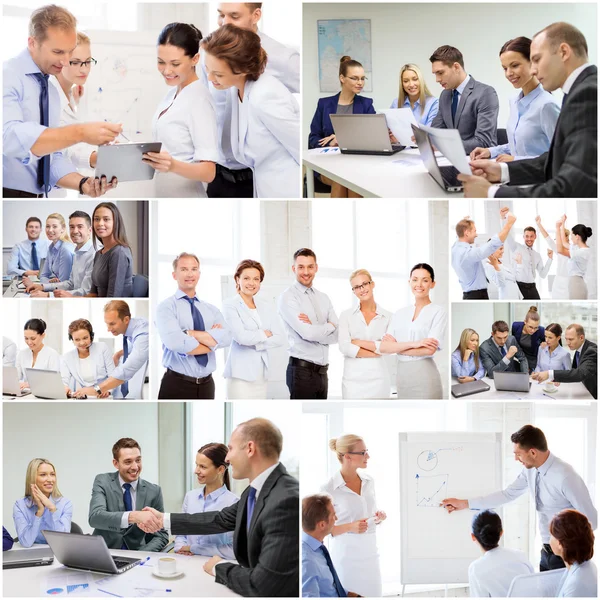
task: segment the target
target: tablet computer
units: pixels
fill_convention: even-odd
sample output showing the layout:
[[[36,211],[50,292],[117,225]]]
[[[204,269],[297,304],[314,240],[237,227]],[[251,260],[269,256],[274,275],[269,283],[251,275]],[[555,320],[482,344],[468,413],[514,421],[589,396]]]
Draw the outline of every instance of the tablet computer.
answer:
[[[97,165],[95,171],[95,177],[106,176],[109,183],[114,176],[121,182],[152,180],[156,172],[154,168],[143,162],[143,154],[149,152],[161,152],[162,142],[147,142],[145,143],[130,143],[99,146],[97,152]]]

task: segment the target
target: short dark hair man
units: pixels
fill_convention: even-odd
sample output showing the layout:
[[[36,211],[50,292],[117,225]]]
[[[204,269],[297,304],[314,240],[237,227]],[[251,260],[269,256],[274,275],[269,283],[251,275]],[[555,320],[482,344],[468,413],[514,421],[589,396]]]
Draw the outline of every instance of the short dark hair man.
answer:
[[[493,323],[491,336],[480,345],[480,357],[486,371],[488,377],[493,378],[495,372],[514,372],[529,373],[529,368],[527,358],[513,336],[509,334],[509,325],[504,321],[500,320]]]
[[[14,245],[10,255],[7,267],[7,275],[22,277],[33,276],[39,276],[41,260],[46,258],[49,244],[46,238],[41,237],[42,227],[42,222],[38,217],[32,216],[27,219],[26,224],[26,229],[27,239]]]

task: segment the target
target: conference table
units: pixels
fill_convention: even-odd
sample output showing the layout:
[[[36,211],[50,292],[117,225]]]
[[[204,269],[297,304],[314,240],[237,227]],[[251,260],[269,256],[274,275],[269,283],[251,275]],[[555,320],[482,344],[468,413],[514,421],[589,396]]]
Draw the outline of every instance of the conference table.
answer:
[[[78,402],[87,401],[99,402],[114,401],[115,399],[112,395],[108,398],[102,399],[96,397],[84,399],[70,398],[66,398],[58,400],[52,399],[39,398],[31,393],[28,393],[17,397],[12,395],[2,394],[2,400],[16,400],[20,402],[59,401],[61,402],[66,401],[74,401]],[[149,383],[143,383],[142,394],[143,398],[140,399],[146,399],[150,398],[150,387]],[[138,399],[128,398],[129,399],[118,398],[117,401],[134,401]]]
[[[131,569],[120,575],[109,575],[69,569],[61,565],[55,557],[53,565],[3,570],[3,597],[41,597],[45,596],[98,597],[108,598],[115,597],[240,597],[224,585],[215,582],[215,578],[204,571],[203,566],[210,557],[196,555],[188,556],[170,553],[153,553],[125,550],[109,550],[114,555],[137,557],[148,561]],[[168,556],[177,560],[177,569],[183,572],[181,576],[171,579],[159,578],[152,573],[159,558]],[[16,543],[12,552],[18,552],[24,549]],[[35,544],[35,548],[48,546]]]
[[[496,391],[493,379],[485,377],[482,380],[490,386],[490,391],[482,392],[459,398],[462,400],[499,400],[512,401],[519,400],[532,401],[539,400],[548,402],[552,401],[593,400],[592,396],[581,382],[571,383],[562,383],[550,393],[545,390],[545,383],[541,384],[535,381],[531,382],[530,392]],[[452,377],[452,385],[458,384],[457,378]]]
[[[313,171],[320,173],[364,197],[397,198],[423,198],[442,199],[463,197],[462,193],[448,193],[439,186],[430,175],[424,165],[416,148],[410,148],[389,156],[359,155],[341,154],[338,148],[319,148],[303,151],[303,164],[306,169],[307,185],[307,197],[314,198],[314,188]]]

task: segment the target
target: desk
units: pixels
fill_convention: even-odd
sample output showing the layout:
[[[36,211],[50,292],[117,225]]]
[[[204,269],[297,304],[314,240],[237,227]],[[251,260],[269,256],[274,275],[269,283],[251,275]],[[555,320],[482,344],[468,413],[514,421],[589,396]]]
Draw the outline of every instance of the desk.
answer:
[[[115,400],[112,396],[105,399],[93,398],[89,398],[86,400],[81,400],[70,398],[66,398],[58,400],[41,399],[29,393],[18,397],[6,395],[1,396],[3,400],[10,400],[22,402],[37,402],[41,401],[56,402],[70,401],[81,402],[89,401],[96,402],[110,402]],[[142,395],[144,400],[150,398],[150,387],[149,383],[144,383]],[[129,398],[125,401],[134,400],[138,400],[136,399]],[[123,398],[118,398],[117,401],[123,401]]]
[[[176,559],[178,566],[185,573],[182,577],[174,579],[162,579],[152,575],[152,585],[156,588],[162,587],[171,589],[170,597],[239,597],[239,595],[223,585],[216,583],[214,578],[203,571],[202,566],[210,557],[196,555],[188,556],[160,553],[150,553],[152,557],[163,557],[168,556]],[[54,563],[48,566],[3,570],[3,597],[42,597],[42,587],[49,576],[78,572],[66,569],[55,558]],[[137,566],[121,575],[116,575],[124,584],[128,580],[132,581],[140,577],[136,570],[150,567]],[[148,556],[147,552],[123,550],[110,550],[111,554],[116,555],[144,558]],[[89,595],[108,599],[113,597],[95,590]],[[94,581],[104,578],[105,574],[91,574]],[[17,552],[22,549],[17,543],[11,552]],[[36,544],[35,547],[43,547]]]
[[[398,198],[438,198],[463,197],[463,193],[446,193],[431,177],[420,159],[418,149],[410,148],[390,156],[354,155],[335,153],[320,153],[321,149],[304,150],[302,160],[306,170],[308,197],[314,197],[313,171],[318,172],[365,197]],[[415,163],[408,166],[397,163],[402,159]]]
[[[461,398],[461,400],[472,400],[476,401],[481,399],[513,401],[517,400],[534,401],[544,401],[549,402],[553,400],[560,401],[583,400],[593,400],[592,396],[581,382],[573,383],[562,383],[556,388],[554,393],[548,393],[543,390],[545,384],[539,384],[533,381],[529,392],[496,391],[493,379],[485,377],[482,380],[490,386],[490,390]],[[452,378],[451,386],[458,383],[457,378]]]

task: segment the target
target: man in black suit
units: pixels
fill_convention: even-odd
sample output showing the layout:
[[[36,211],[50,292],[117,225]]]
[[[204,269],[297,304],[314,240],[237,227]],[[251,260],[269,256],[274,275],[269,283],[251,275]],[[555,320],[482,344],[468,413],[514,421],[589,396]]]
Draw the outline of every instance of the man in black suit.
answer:
[[[494,379],[494,372],[516,372],[527,373],[529,372],[527,359],[523,351],[519,346],[514,336],[509,335],[509,325],[504,321],[497,321],[492,324],[492,335],[480,345],[479,351],[481,360],[488,377]]]
[[[267,419],[255,418],[240,424],[232,433],[226,459],[231,465],[233,479],[249,479],[250,485],[245,489],[237,503],[220,511],[192,514],[163,514],[151,508],[143,509],[153,512],[155,522],[139,526],[145,531],[151,532],[163,527],[178,535],[206,535],[234,531],[234,553],[239,564],[234,564],[216,556],[205,563],[204,570],[221,583],[242,596],[267,597],[299,597],[299,489],[297,480],[290,476],[279,460],[283,442],[280,430]]]
[[[582,33],[572,25],[558,21],[537,33],[532,40],[531,49],[532,74],[536,76],[546,91],[551,92],[561,87],[564,94],[561,112],[549,151],[536,158],[500,163],[489,160],[471,160],[473,176],[459,175],[458,178],[465,183],[465,196],[470,197],[597,197],[597,67],[589,63],[587,43]],[[492,183],[509,184],[496,186]]]
[[[550,381],[570,383],[571,382],[582,382],[594,399],[597,399],[597,344],[585,339],[585,335],[584,328],[578,324],[570,324],[566,330],[564,338],[570,350],[575,351],[571,370],[556,370],[544,371],[532,374],[532,378],[540,382],[548,380]]]

